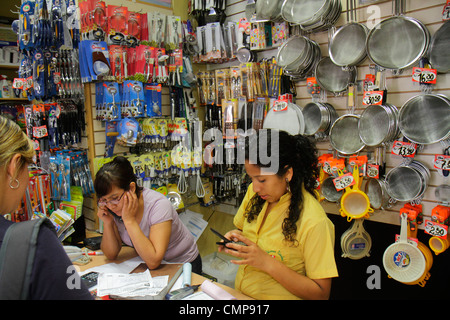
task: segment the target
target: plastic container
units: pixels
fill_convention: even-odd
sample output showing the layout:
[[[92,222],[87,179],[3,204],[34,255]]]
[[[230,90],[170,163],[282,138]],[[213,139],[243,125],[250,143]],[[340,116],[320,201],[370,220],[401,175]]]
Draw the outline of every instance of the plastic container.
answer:
[[[202,258],[202,271],[206,274],[217,279],[217,283],[218,282],[227,286],[234,288],[234,283],[238,268],[238,265],[231,263],[232,257],[218,252],[215,252]]]

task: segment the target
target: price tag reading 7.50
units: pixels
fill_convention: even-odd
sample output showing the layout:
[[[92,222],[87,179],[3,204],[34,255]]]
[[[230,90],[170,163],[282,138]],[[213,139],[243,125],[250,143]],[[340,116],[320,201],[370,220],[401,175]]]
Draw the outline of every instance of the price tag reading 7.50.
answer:
[[[425,220],[424,231],[425,232],[433,236],[440,237],[438,238],[446,239],[447,237],[448,230],[448,226],[429,220]]]
[[[353,185],[356,183],[353,178],[352,173],[348,173],[333,179],[333,182],[337,191],[344,189]]]

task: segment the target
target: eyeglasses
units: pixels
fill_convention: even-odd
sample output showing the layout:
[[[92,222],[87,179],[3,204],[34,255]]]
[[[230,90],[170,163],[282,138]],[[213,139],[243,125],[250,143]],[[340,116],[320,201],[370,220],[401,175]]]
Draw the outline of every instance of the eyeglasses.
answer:
[[[126,191],[124,191],[121,196],[117,199],[105,200],[98,201],[97,203],[99,207],[105,207],[109,204],[113,206],[117,206],[120,202],[125,192]]]

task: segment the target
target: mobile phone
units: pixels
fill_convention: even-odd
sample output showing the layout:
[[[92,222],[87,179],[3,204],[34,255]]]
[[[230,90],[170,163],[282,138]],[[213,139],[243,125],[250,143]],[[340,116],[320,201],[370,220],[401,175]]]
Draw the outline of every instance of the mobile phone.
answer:
[[[122,221],[122,217],[121,217],[116,214],[110,209],[107,207],[106,206],[107,211],[112,215],[114,215],[112,216],[120,221]]]
[[[235,243],[241,245],[246,246],[246,244],[240,241],[237,242],[230,240],[224,236],[214,229],[212,228],[209,229],[220,238],[224,241],[220,242],[216,242],[217,245],[224,245],[228,243]]]
[[[98,272],[89,272],[89,273],[82,275],[81,278],[82,281],[86,286],[89,289],[96,285],[97,285],[98,276]]]

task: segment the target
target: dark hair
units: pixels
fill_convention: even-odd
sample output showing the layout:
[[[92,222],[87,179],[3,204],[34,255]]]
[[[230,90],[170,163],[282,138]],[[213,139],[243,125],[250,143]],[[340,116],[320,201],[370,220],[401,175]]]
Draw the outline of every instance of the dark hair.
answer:
[[[316,146],[308,137],[301,135],[291,135],[286,132],[272,129],[262,129],[255,134],[249,137],[246,142],[245,155],[245,160],[257,159],[256,163],[249,162],[263,168],[268,168],[270,164],[261,163],[261,150],[260,146],[268,146],[264,151],[269,159],[273,158],[271,154],[271,150],[278,151],[278,170],[276,174],[281,177],[286,173],[289,168],[293,168],[293,176],[289,183],[289,187],[291,192],[291,202],[288,208],[288,215],[284,220],[282,226],[282,232],[286,240],[296,244],[295,237],[297,231],[297,227],[296,223],[299,219],[303,204],[302,186],[313,196],[319,174],[318,159],[318,152]],[[245,211],[249,223],[256,218],[264,205],[265,200],[255,194],[249,202]],[[275,146],[274,150],[271,146]]]
[[[98,199],[110,193],[113,185],[125,190],[129,191],[131,181],[136,183],[136,194],[139,199],[142,188],[137,185],[137,179],[134,173],[134,170],[129,160],[122,156],[117,156],[110,162],[103,165],[99,170],[96,175],[94,184],[94,188]]]

